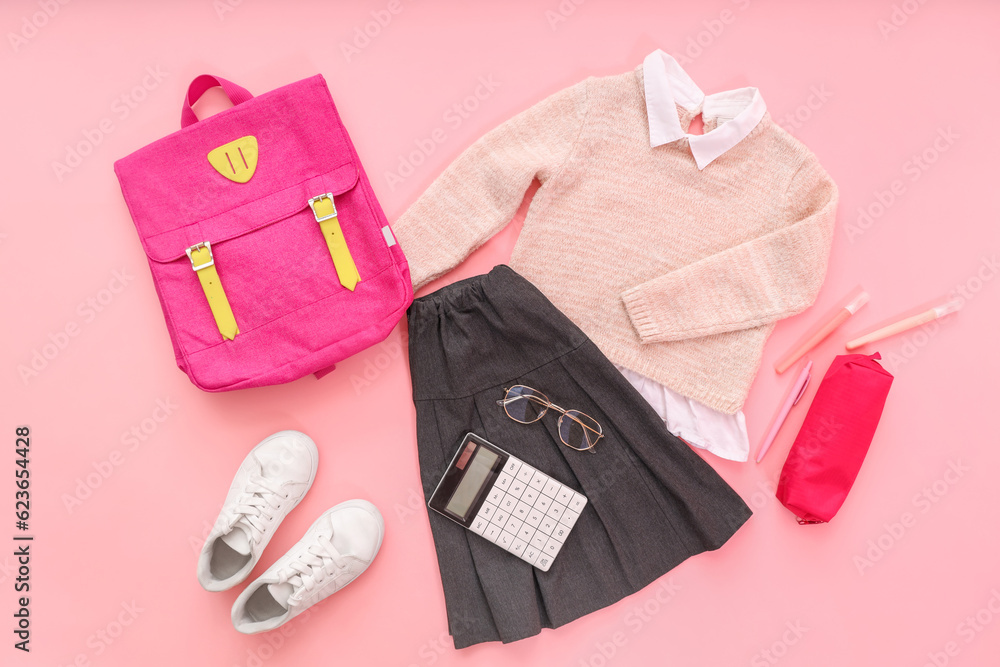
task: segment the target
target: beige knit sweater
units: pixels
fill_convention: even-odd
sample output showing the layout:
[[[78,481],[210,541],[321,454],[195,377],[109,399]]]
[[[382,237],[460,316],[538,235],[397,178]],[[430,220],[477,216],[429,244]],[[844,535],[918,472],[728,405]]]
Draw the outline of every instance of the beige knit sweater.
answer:
[[[510,264],[586,332],[609,359],[723,413],[740,411],[760,362],[765,342],[776,321],[800,312],[812,303],[825,276],[838,191],[813,154],[766,116],[745,139],[699,172],[685,139],[651,149],[641,67],[624,75],[589,79],[548,98],[491,131],[466,150],[392,226],[408,260],[416,289],[448,271],[511,221],[533,179],[542,183],[532,200]],[[691,116],[678,106],[682,128],[687,129]],[[704,131],[713,131],[715,122],[708,120]]]

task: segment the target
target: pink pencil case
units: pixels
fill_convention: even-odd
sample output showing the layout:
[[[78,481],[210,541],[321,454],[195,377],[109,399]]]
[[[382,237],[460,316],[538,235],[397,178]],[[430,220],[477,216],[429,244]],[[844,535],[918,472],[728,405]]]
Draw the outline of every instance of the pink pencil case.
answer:
[[[880,354],[869,355],[856,354],[836,356],[822,381],[782,469],[776,495],[783,505],[795,514],[801,523],[828,523],[840,509],[856,479],[874,436],[893,378],[878,362]]]

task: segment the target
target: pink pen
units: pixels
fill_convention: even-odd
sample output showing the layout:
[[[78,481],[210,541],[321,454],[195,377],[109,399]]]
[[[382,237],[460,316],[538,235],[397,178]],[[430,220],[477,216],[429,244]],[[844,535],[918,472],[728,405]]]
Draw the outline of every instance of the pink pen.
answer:
[[[842,324],[868,302],[870,295],[859,286],[852,291],[834,310],[829,312],[825,318],[817,323],[797,347],[791,350],[775,363],[775,369],[778,374],[783,373],[827,337]]]
[[[776,415],[756,457],[756,462],[760,463],[772,444],[791,410],[803,396],[811,378],[811,370],[813,363],[810,359],[806,364],[784,400],[781,408]]]

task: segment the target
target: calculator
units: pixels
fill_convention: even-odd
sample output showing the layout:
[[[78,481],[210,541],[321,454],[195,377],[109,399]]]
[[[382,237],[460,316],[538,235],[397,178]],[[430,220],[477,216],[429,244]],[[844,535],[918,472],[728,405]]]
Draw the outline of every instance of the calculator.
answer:
[[[586,497],[473,433],[468,433],[428,502],[429,507],[541,570],[547,571],[558,554],[588,501]]]

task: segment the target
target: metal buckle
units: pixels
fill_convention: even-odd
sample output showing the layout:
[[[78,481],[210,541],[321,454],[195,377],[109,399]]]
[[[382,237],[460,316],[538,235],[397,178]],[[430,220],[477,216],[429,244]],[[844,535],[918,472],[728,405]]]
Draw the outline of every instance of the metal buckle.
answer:
[[[207,241],[198,243],[186,249],[185,252],[190,261],[191,261],[193,270],[197,271],[214,265],[214,259],[212,254],[210,242]],[[204,248],[208,250],[209,254],[209,258],[208,262],[199,265],[195,265],[192,255],[193,251],[200,249],[200,248]]]
[[[320,222],[337,217],[337,211],[334,199],[332,193],[328,192],[308,199],[308,203],[314,214],[316,221]],[[321,217],[319,215],[316,211],[315,203],[324,199],[329,199],[332,207],[332,213]]]

